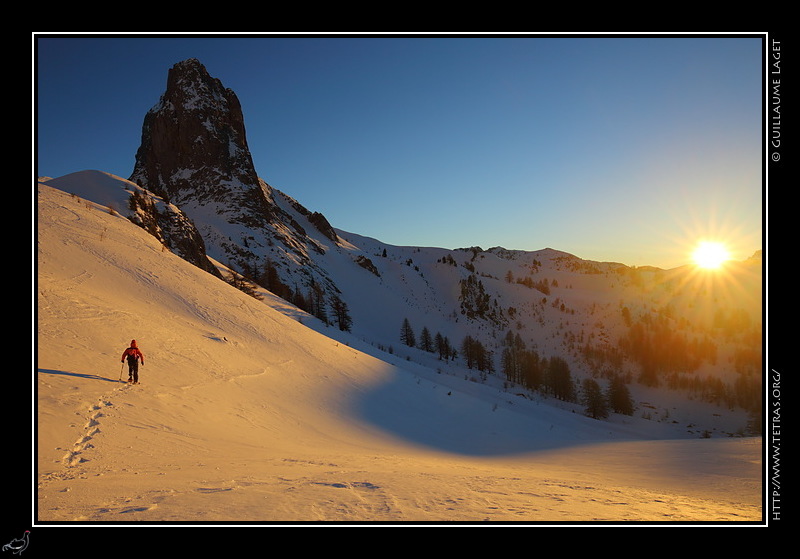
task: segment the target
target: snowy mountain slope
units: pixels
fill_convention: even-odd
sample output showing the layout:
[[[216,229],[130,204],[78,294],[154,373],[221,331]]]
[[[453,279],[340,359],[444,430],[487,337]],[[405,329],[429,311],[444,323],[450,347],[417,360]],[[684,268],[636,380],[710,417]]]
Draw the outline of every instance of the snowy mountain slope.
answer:
[[[520,398],[495,386],[467,381],[464,375],[439,375],[436,369],[381,352],[361,335],[387,310],[357,309],[363,330],[348,334],[322,325],[268,292],[260,302],[168,252],[150,235],[107,207],[39,184],[37,216],[37,370],[34,377],[37,408],[37,522],[74,521],[160,522],[218,520],[229,522],[348,521],[482,521],[513,522],[609,520],[759,521],[761,438],[699,439],[681,427],[627,416],[599,422],[540,398]],[[386,297],[386,306],[402,310],[402,302],[421,301],[444,276],[460,270],[444,268],[425,278],[403,261],[371,257],[391,290],[363,275],[363,285]],[[146,355],[140,387],[119,384],[121,352],[134,337]],[[355,293],[361,285],[348,261],[355,248],[327,252],[330,267],[348,273]],[[396,249],[435,259],[439,250]],[[403,294],[389,295],[400,283],[409,286]],[[358,249],[371,254],[378,246]]]
[[[198,58],[187,58],[169,68],[166,91],[144,117],[141,142],[129,181],[118,181],[131,195],[131,218],[159,238],[166,247],[214,275],[222,272],[245,290],[255,283],[326,323],[336,323],[376,349],[420,363],[430,363],[431,337],[438,346],[438,369],[489,383],[520,387],[530,396],[544,393],[575,404],[581,396],[606,394],[615,386],[622,395],[614,409],[630,414],[635,406],[643,416],[682,424],[697,436],[759,433],[761,411],[761,267],[745,266],[725,279],[730,285],[713,285],[690,270],[633,269],[618,263],[591,262],[551,248],[530,252],[475,247],[453,250],[391,246],[334,229],[327,219],[259,178],[245,137],[244,114],[235,92],[210,75]],[[686,402],[695,398],[726,409],[724,421],[703,419],[702,426],[687,418]],[[101,182],[115,189],[112,179],[77,173],[49,181],[63,189],[72,183]],[[209,256],[229,269],[210,264]],[[625,394],[633,389],[635,404]]]
[[[715,308],[745,308],[753,317],[760,317],[760,266],[752,265],[734,283],[736,290],[711,289],[679,271],[635,271],[621,264],[585,261],[567,253],[549,248],[531,252],[490,249],[458,249],[394,246],[349,232],[337,231],[336,243],[324,235],[307,219],[310,213],[281,191],[272,188],[269,199],[305,234],[294,243],[298,252],[287,251],[283,242],[271,246],[273,262],[285,273],[298,276],[290,287],[301,285],[311,277],[332,282],[350,309],[353,336],[386,359],[386,352],[460,376],[485,376],[476,371],[463,371],[464,359],[446,363],[418,349],[404,346],[400,340],[400,325],[408,318],[418,336],[423,328],[447,336],[457,351],[466,335],[477,338],[492,352],[495,374],[487,380],[502,384],[501,359],[505,334],[512,331],[544,358],[559,357],[567,360],[577,383],[591,375],[606,383],[609,369],[627,375],[640,414],[663,421],[680,424],[693,434],[711,433],[726,436],[743,432],[749,420],[746,410],[710,404],[699,418],[688,401],[706,393],[703,386],[690,393],[640,385],[635,380],[639,367],[628,359],[620,362],[618,346],[629,330],[622,317],[624,308],[645,322],[663,321],[665,316],[678,328],[677,317],[698,313],[686,327],[691,330],[703,327],[700,313],[712,300]],[[84,171],[45,181],[50,185],[86,198],[126,215],[130,192],[143,189],[124,179],[96,171]],[[715,363],[707,363],[688,378],[720,378],[733,383],[731,347],[739,343],[735,339],[720,349]],[[483,315],[465,313],[460,284],[469,280],[478,283],[489,303]],[[311,320],[305,322],[329,336],[340,337],[335,328]],[[291,260],[299,252],[311,267]],[[686,334],[700,340],[704,334],[703,329]],[[282,231],[283,239],[292,239],[290,232]]]

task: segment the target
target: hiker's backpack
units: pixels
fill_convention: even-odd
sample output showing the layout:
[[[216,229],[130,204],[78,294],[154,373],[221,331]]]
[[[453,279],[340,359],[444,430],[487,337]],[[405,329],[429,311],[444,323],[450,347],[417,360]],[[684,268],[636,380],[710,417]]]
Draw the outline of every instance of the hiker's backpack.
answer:
[[[137,358],[137,354],[136,349],[131,347],[127,356],[127,360],[129,365],[132,365],[136,363]]]

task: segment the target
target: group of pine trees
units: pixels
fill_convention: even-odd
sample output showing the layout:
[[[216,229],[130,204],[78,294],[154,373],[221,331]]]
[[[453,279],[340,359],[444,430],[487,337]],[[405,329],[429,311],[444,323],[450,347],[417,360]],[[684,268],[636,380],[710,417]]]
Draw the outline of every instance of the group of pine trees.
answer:
[[[334,324],[342,331],[351,331],[352,323],[347,303],[336,294],[327,296],[325,291],[320,284],[312,280],[312,284],[305,294],[301,291],[296,289],[293,293],[293,297],[290,301],[299,308],[307,312],[320,320],[327,325]]]
[[[427,327],[423,327],[418,341],[410,322],[407,318],[402,322],[400,337],[401,342],[407,346],[417,348],[430,353],[437,353],[440,360],[454,360],[460,356],[469,369],[476,369],[484,373],[494,373],[493,353],[485,347],[483,343],[471,336],[466,336],[462,342],[459,350],[450,342],[449,338],[437,332],[433,337]]]
[[[649,313],[635,318],[626,306],[622,310],[622,316],[627,329],[618,344],[619,353],[637,363],[640,371],[638,381],[644,385],[655,386],[665,385],[670,388],[689,391],[706,401],[733,406],[739,406],[749,411],[761,413],[761,387],[762,353],[761,325],[751,322],[749,317],[742,309],[718,310],[711,325],[704,330],[698,326],[693,332],[681,327],[682,320],[670,317],[668,313]],[[703,363],[715,364],[718,359],[717,344],[735,338],[737,347],[734,351],[732,365],[737,377],[727,383],[718,377],[694,375]]]
[[[603,390],[598,382],[592,378],[585,379],[579,384],[574,381],[568,363],[562,357],[541,358],[535,350],[527,349],[519,334],[509,331],[504,339],[501,357],[501,370],[508,382],[566,401],[584,404],[586,415],[598,419],[607,417],[610,412],[632,415],[634,411],[634,404],[627,386],[620,376],[612,376],[607,389]],[[419,341],[407,317],[401,325],[400,339],[405,345],[433,353],[439,351],[439,359],[454,359],[461,357],[469,369],[477,369],[484,374],[495,373],[493,352],[485,347],[481,341],[469,335],[462,341],[460,355],[455,350],[447,338],[438,333],[432,337],[427,327],[423,328]]]
[[[439,360],[455,360],[458,354],[447,337],[438,332],[433,337],[428,328],[424,327],[420,335],[419,343],[417,343],[417,337],[407,317],[403,322],[401,328],[400,340],[404,344],[410,347],[414,347],[430,353],[438,353]]]
[[[461,346],[463,358],[466,364],[469,369],[476,369],[482,373],[482,377],[485,378],[485,374],[494,373],[493,352],[485,347],[481,341],[468,335],[464,339]]]
[[[573,381],[568,363],[562,357],[541,358],[535,350],[527,349],[519,334],[509,331],[504,339],[501,360],[503,373],[508,381],[565,401],[582,403],[588,416],[599,419],[607,417],[612,412],[628,415],[632,415],[634,411],[634,404],[627,386],[620,376],[614,374],[609,383],[608,389],[604,391],[596,380],[590,377],[583,380],[579,386]]]
[[[509,330],[503,341],[503,350],[501,356],[501,365],[503,374],[508,381],[525,387],[530,390],[546,393],[565,401],[577,401],[577,391],[567,362],[559,356],[555,356],[548,359],[540,357],[537,351],[531,349],[527,349],[519,334]]]
[[[585,378],[582,382],[582,403],[585,407],[585,411],[588,416],[598,419],[605,418],[612,412],[628,415],[633,415],[634,409],[634,404],[627,386],[620,376],[613,376],[606,391],[603,391],[598,382],[592,378]]]
[[[228,282],[243,291],[251,295],[256,296],[254,285],[260,286],[312,315],[328,325],[335,324],[341,331],[351,331],[352,321],[347,303],[336,294],[328,296],[322,285],[312,279],[310,287],[305,291],[299,288],[293,289],[281,281],[276,268],[271,259],[267,258],[262,268],[245,266],[244,271],[240,274],[232,272]]]

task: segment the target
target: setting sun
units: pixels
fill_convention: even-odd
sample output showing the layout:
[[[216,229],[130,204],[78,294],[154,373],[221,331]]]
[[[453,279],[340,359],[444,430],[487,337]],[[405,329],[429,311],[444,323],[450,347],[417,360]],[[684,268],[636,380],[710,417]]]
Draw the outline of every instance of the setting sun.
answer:
[[[709,269],[714,269],[718,268],[730,258],[729,252],[723,243],[710,241],[700,242],[692,254],[692,258],[696,265],[702,268]]]

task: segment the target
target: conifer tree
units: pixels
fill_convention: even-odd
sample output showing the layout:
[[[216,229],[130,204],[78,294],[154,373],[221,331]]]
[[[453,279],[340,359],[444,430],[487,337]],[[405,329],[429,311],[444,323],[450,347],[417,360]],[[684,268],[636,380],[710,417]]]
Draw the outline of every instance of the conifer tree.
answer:
[[[349,314],[349,309],[347,304],[339,296],[334,295],[331,301],[331,305],[334,315],[334,317],[340,330],[345,331],[350,331],[352,326],[352,319]]]
[[[608,389],[607,398],[610,409],[614,412],[626,415],[633,415],[634,409],[634,404],[627,386],[619,375],[615,375],[611,380]]]
[[[433,352],[434,350],[433,340],[431,336],[430,332],[427,327],[423,327],[421,334],[420,345],[420,349],[421,349],[427,352]]]
[[[451,346],[450,342],[448,337],[442,335],[441,333],[437,332],[435,339],[435,346],[439,356],[439,360],[444,359],[446,360],[455,359],[455,352]]]
[[[605,397],[597,381],[591,378],[585,378],[582,383],[582,402],[585,407],[586,414],[595,419],[600,419],[608,416],[608,408]]]
[[[550,358],[546,377],[547,387],[556,398],[567,401],[575,401],[575,389],[567,362],[561,357],[556,356]]]
[[[312,281],[311,287],[309,291],[308,299],[308,303],[310,307],[310,313],[327,325],[329,323],[327,314],[324,289],[316,281]]]
[[[410,347],[416,347],[416,338],[410,323],[408,319],[405,318],[402,325],[400,338],[402,342],[406,345]]]

